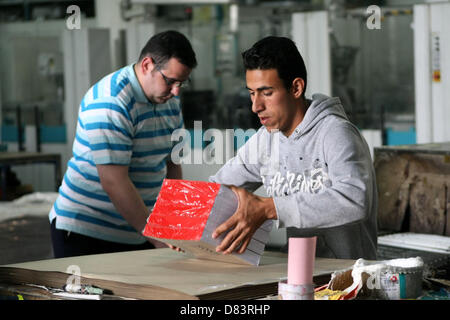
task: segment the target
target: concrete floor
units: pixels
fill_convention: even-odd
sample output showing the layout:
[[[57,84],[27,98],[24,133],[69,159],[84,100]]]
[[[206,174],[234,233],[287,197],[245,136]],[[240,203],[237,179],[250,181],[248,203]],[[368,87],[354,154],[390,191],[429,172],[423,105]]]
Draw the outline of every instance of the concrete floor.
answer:
[[[0,221],[0,265],[17,263],[40,260],[49,259],[53,258],[53,254],[50,233],[50,224],[47,216],[24,216]]]

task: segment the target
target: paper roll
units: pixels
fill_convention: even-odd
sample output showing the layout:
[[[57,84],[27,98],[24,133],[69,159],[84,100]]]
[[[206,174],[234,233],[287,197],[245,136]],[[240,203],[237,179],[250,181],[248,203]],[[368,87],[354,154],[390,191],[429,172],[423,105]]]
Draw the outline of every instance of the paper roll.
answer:
[[[316,237],[312,237],[310,238],[289,238],[288,263],[288,284],[295,285],[305,285],[313,283],[313,274],[315,257],[316,245]]]

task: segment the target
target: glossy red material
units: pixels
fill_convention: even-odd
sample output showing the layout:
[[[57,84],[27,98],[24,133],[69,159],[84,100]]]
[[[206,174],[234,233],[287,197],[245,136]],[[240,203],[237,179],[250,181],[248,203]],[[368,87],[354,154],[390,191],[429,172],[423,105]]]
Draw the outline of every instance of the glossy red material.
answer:
[[[198,181],[194,181],[165,179],[152,212],[149,217],[143,233],[144,236],[153,237],[164,239],[185,240],[200,240],[212,209],[214,205],[215,200],[220,188],[220,184]]]

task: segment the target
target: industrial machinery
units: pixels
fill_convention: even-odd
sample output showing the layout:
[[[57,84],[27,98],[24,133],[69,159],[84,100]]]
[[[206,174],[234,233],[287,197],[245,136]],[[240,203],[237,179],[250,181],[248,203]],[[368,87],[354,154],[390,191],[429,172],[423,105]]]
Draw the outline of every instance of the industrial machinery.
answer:
[[[187,35],[196,51],[199,64],[193,73],[191,85],[180,98],[186,103],[183,113],[188,121],[199,120],[204,122],[203,128],[259,128],[259,123],[251,111],[240,54],[258,40],[268,35],[289,36],[296,42],[305,60],[308,71],[307,97],[316,92],[339,96],[351,121],[361,129],[372,148],[378,146],[450,140],[449,127],[444,124],[448,118],[449,66],[447,59],[449,46],[448,23],[444,18],[449,14],[449,3],[394,6],[394,1],[374,1],[369,4],[379,7],[378,17],[368,10],[368,2],[355,0],[292,1],[258,0],[110,0],[80,1],[81,14],[81,30],[70,30],[66,25],[67,13],[63,11],[65,1],[36,1],[23,1],[23,6],[1,2],[0,29],[2,36],[0,43],[1,70],[0,79],[0,112],[3,149],[33,151],[37,150],[61,152],[64,164],[70,155],[79,102],[82,94],[100,77],[135,61],[142,47],[151,35],[167,29],[176,29]],[[379,28],[371,28],[369,21],[373,18],[379,19]],[[38,131],[38,140],[28,138]]]

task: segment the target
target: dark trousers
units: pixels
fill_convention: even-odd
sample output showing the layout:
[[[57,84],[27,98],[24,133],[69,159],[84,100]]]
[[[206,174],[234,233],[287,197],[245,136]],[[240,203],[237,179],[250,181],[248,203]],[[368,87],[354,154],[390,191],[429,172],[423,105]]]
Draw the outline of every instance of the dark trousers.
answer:
[[[127,251],[151,249],[156,248],[148,241],[143,244],[137,245],[124,244],[101,240],[64,230],[56,229],[55,224],[57,219],[53,219],[51,226],[51,234],[54,256],[56,258],[60,258],[86,255],[107,253]]]

